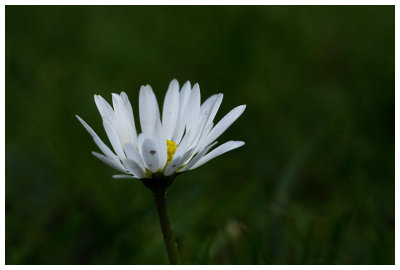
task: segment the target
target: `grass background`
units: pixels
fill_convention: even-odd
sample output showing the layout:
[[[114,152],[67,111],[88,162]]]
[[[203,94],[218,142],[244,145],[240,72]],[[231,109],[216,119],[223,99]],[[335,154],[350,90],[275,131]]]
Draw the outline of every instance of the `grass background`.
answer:
[[[170,213],[183,263],[190,264],[394,264],[394,93],[394,6],[255,6],[251,7],[193,6],[180,7],[108,6],[6,6],[6,264],[165,264],[167,259],[151,193],[137,181],[110,178],[116,172],[89,154],[96,146],[74,115],[79,114],[105,139],[105,134],[92,95],[99,94],[111,101],[111,92],[126,91],[138,117],[138,92],[141,84],[151,84],[160,104],[171,78],[177,78],[182,85],[187,80],[200,83],[202,100],[218,91],[225,94],[217,119],[239,104],[248,104],[245,113],[218,141],[245,140],[247,145],[178,178],[169,190]]]

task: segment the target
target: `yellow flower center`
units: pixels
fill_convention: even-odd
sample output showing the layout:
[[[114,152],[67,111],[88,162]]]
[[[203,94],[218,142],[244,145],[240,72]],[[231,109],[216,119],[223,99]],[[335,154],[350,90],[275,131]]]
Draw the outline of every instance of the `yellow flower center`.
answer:
[[[177,146],[176,142],[168,140],[166,140],[167,146],[167,162],[165,166],[165,167],[171,162],[176,151],[178,146]]]

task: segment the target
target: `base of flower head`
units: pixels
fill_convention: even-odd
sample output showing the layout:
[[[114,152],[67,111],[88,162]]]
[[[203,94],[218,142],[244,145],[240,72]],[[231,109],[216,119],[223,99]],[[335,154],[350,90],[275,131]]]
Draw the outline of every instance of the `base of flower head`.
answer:
[[[176,173],[170,176],[166,176],[162,173],[156,172],[151,175],[151,178],[147,178],[141,179],[140,180],[146,187],[153,191],[164,191],[172,184],[176,177],[179,173]]]

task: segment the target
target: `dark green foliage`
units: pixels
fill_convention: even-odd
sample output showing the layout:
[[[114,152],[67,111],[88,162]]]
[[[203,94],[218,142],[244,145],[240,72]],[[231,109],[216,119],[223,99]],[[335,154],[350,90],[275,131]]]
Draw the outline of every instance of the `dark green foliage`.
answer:
[[[78,114],[90,124],[106,142],[106,138],[92,94],[100,94],[110,101],[112,92],[126,91],[133,105],[137,123],[139,85],[150,83],[161,103],[170,80],[200,82],[202,99],[222,91],[225,95],[217,120],[238,104],[248,104],[245,113],[218,141],[244,140],[246,145],[195,170],[178,176],[168,191],[170,215],[182,262],[188,264],[394,264],[394,10],[394,6],[252,7],[182,7],[6,6],[6,264],[165,264],[167,258],[151,192],[138,181],[110,178],[115,172],[90,154],[96,147],[91,138],[73,115]]]

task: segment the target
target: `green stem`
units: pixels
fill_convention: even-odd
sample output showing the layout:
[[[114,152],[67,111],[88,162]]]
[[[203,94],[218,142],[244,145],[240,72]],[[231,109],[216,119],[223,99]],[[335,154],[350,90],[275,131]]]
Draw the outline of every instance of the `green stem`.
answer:
[[[173,233],[171,229],[171,225],[170,224],[168,211],[166,198],[166,194],[165,190],[152,190],[156,204],[161,228],[170,263],[171,264],[180,264],[180,260],[179,255]]]

